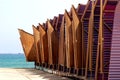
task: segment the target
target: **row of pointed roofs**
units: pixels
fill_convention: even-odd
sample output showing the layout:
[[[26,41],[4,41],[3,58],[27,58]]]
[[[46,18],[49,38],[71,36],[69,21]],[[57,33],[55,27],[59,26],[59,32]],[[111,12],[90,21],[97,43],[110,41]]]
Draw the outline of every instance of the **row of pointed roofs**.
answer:
[[[116,66],[115,65],[119,64],[111,58],[116,58],[116,56],[113,57],[112,54],[118,54],[117,52],[120,46],[116,47],[114,43],[114,39],[116,39],[120,36],[116,35],[115,25],[120,24],[116,21],[119,21],[117,17],[119,17],[119,7],[120,1],[118,0],[88,0],[88,3],[85,5],[79,4],[77,8],[75,9],[73,5],[69,13],[66,9],[64,14],[59,14],[58,17],[55,17],[52,19],[47,20],[46,23],[40,24],[36,27],[33,24],[33,35],[28,33],[23,30],[19,29],[21,42],[26,56],[27,61],[35,61],[36,65],[40,65],[42,63],[47,63],[50,67],[54,65],[53,69],[56,69],[56,65],[60,65],[59,69],[60,68],[62,68],[66,69],[66,73],[67,72],[79,75],[84,79],[106,80],[110,79],[111,80],[115,79],[119,79],[119,75],[116,71]],[[120,66],[118,65],[117,69],[120,69]],[[117,38],[111,37],[113,36],[117,36]]]

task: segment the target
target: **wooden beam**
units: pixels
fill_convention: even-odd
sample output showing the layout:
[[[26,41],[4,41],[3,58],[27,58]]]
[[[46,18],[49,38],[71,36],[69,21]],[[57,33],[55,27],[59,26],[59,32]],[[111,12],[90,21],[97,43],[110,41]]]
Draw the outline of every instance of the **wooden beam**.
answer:
[[[113,21],[115,19],[102,19],[105,21]]]
[[[94,29],[98,32],[99,32],[97,28],[94,26]]]
[[[86,64],[85,77],[87,77],[88,73],[87,75],[88,69],[91,71],[92,71],[92,51],[93,47],[92,49],[93,43],[93,32],[94,28],[93,30],[94,22],[94,13],[95,5],[94,0],[92,0],[92,8],[89,20],[88,31],[88,39],[87,52],[86,60]],[[88,64],[89,64],[89,65],[88,66]]]
[[[103,33],[103,0],[100,0],[100,7],[101,5],[100,10],[100,73],[103,73],[103,64],[104,66],[103,61],[103,40],[104,42]]]
[[[112,13],[116,12],[113,10],[104,10],[104,12]]]
[[[100,18],[99,29],[98,42],[97,52],[96,65],[95,76],[95,80],[99,79],[98,78],[98,71],[99,61],[100,63],[100,73],[103,74],[103,64],[104,66],[103,61],[103,0],[100,0]]]
[[[81,16],[81,21],[84,21],[84,17],[89,6],[90,2],[90,0],[87,2],[87,4],[83,13],[82,18]]]
[[[118,1],[120,0],[107,0],[113,2]]]
[[[112,32],[112,29],[104,22],[105,27],[111,32]]]
[[[105,6],[106,6],[108,0],[104,0],[103,9],[104,10],[105,10]]]

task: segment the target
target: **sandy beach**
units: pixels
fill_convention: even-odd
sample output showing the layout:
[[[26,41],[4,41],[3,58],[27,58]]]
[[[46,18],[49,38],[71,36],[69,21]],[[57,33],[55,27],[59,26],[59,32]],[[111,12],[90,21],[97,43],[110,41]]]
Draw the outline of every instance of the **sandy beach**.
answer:
[[[65,77],[62,77],[57,75],[44,72],[39,70],[33,69],[21,69],[7,68],[0,68],[0,80],[71,80]]]

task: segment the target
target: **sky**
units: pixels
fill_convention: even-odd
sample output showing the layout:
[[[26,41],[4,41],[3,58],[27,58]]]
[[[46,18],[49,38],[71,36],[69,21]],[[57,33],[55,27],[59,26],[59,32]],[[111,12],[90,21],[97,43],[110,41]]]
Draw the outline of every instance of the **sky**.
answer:
[[[52,19],[55,17],[53,16],[58,16],[58,14],[63,14],[66,8],[69,11],[72,5],[74,5],[77,9],[77,7],[79,3],[84,4],[86,4],[88,0],[0,0],[0,53],[23,53],[23,51],[19,37],[20,37],[18,32],[18,28],[22,29],[30,33],[33,33],[32,26],[33,25],[37,26],[39,22],[40,23],[46,22],[47,19]]]

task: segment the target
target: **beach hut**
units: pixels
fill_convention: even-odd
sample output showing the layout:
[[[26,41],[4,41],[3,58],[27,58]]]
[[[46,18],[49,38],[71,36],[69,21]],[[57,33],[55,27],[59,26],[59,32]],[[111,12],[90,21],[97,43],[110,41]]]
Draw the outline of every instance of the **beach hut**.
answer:
[[[58,59],[59,69],[60,71],[64,71],[64,70],[66,66],[66,52],[65,48],[66,50],[65,39],[65,28],[64,24],[65,24],[64,18],[63,16],[62,23],[60,29],[59,42],[59,53],[58,51],[59,55]]]
[[[18,29],[19,31],[21,43],[24,51],[25,57],[26,55],[26,60],[30,62],[36,62],[36,55],[35,50],[36,52],[34,41],[34,36],[32,34],[28,33],[21,29]]]
[[[58,64],[58,48],[59,44],[58,46],[58,40],[56,32],[55,32],[53,27],[49,20],[47,21],[48,27],[47,31],[48,43],[48,53],[49,57],[48,60],[49,58],[48,63],[50,66],[51,64],[53,68],[54,67]]]
[[[48,63],[48,57],[49,59],[48,54],[48,44],[47,33],[43,27],[43,25],[39,24],[39,28],[40,38],[40,43],[41,47],[40,45],[41,58],[42,64],[43,64],[47,65]]]
[[[66,58],[66,65],[68,69],[69,72],[71,72],[71,71],[74,66],[74,57],[73,44],[73,39],[72,35],[73,37],[72,32],[72,22],[70,16],[66,10],[65,11],[64,15],[65,21],[65,46],[66,50],[65,48]]]
[[[65,73],[60,75],[67,76],[72,76],[85,80],[113,80],[120,79],[120,64],[119,60],[120,56],[119,52],[120,48],[120,40],[119,42],[120,34],[120,27],[119,29],[120,23],[119,25],[120,19],[119,21],[120,15],[120,0],[88,0],[88,3],[85,5],[79,4],[77,8],[76,9],[73,5],[69,13],[65,9],[65,11],[64,15],[60,14],[57,18],[56,15],[53,19],[47,20],[47,22],[42,25],[40,23],[38,27],[33,27],[33,33],[34,35],[28,33],[23,30],[19,29],[20,37],[23,49],[25,53],[26,59],[28,61],[34,61],[37,63],[48,64],[51,70],[55,70],[58,69],[58,71],[63,71],[61,72]],[[57,65],[59,65],[58,67],[57,69]]]
[[[33,26],[33,30],[34,40],[36,52],[36,60],[38,64],[39,62],[39,66],[41,63],[41,56],[42,52],[41,54],[40,49],[41,44],[40,43],[40,34],[37,28],[33,25],[32,28]]]
[[[82,25],[81,20],[80,20],[82,15],[81,14],[83,13],[85,6],[84,5],[80,5],[80,3],[77,9],[73,8],[75,7],[73,5],[71,10],[72,14],[72,31],[73,35],[72,33],[73,37],[73,42],[74,56],[74,67],[77,73],[77,74],[81,74],[81,73],[83,69],[83,64],[85,63],[83,57],[84,54],[82,48],[83,50],[84,45],[83,47],[82,40],[83,40],[82,36],[83,38],[82,28],[83,30]],[[79,17],[78,15],[79,13]]]

